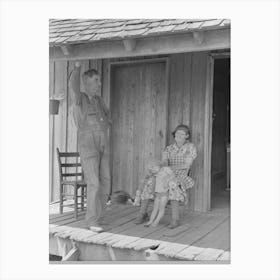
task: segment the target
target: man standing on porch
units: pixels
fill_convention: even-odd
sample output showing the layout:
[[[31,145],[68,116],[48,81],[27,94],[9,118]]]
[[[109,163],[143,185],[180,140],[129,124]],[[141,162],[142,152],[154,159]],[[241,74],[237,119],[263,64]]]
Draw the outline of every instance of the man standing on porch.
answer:
[[[86,220],[88,228],[94,231],[103,231],[102,224],[106,224],[104,220],[104,210],[106,201],[104,191],[109,189],[111,179],[110,176],[110,169],[109,158],[110,148],[108,135],[110,126],[112,123],[109,111],[101,97],[98,95],[101,85],[100,76],[97,70],[93,69],[88,70],[82,74],[82,78],[84,85],[84,92],[80,92],[80,63],[76,61],[74,69],[70,77],[70,87],[74,96],[74,108],[73,112],[78,134],[78,148],[81,159],[81,163],[84,173],[87,186],[87,207]]]

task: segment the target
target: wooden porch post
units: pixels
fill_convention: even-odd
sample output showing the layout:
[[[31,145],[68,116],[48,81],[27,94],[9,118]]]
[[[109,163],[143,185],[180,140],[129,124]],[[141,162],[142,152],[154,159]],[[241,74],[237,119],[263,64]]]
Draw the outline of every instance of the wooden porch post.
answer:
[[[209,54],[207,58],[206,82],[205,108],[205,113],[204,144],[204,183],[203,194],[205,202],[203,205],[204,211],[210,210],[211,206],[211,163],[212,141],[212,123],[213,101],[213,90],[214,68],[214,61],[213,57]]]
[[[192,66],[191,93],[191,123],[192,140],[196,145],[198,152],[198,156],[194,162],[192,169],[192,173],[196,182],[195,187],[190,190],[190,206],[192,210],[205,212],[210,209],[211,181],[211,158],[212,124],[212,100],[213,68],[213,58],[207,53],[193,53]]]

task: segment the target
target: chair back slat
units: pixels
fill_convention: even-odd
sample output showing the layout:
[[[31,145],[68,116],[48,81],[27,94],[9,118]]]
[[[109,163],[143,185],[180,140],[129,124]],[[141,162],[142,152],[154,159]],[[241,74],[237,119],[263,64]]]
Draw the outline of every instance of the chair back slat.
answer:
[[[76,177],[83,176],[83,173],[82,172],[78,172],[76,173],[63,173],[61,174],[63,178],[64,177]]]
[[[59,152],[60,157],[80,157],[80,156],[78,152]]]
[[[65,168],[76,167],[81,167],[81,163],[77,162],[78,163],[62,163],[61,166]]]
[[[80,156],[78,152],[60,152],[58,148],[57,149],[57,154],[59,166],[59,169],[60,181],[64,180],[65,177],[74,177],[72,178],[74,179],[70,178],[70,180],[84,180],[84,176],[82,168],[80,161]]]

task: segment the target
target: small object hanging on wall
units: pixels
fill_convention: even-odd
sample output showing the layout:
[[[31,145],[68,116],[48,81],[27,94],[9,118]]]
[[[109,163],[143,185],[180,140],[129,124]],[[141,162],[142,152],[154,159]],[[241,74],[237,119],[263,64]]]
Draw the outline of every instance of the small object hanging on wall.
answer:
[[[57,115],[59,111],[59,100],[54,99],[50,99],[49,104],[49,113],[52,115]]]
[[[59,107],[60,101],[64,99],[65,96],[64,93],[61,93],[61,94],[53,96],[50,97],[49,104],[49,113],[52,115],[57,115],[59,112]]]

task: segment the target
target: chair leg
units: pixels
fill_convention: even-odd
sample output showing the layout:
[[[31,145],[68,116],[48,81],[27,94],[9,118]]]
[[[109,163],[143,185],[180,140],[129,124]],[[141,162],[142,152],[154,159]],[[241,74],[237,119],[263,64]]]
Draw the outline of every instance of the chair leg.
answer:
[[[81,209],[83,212],[84,208],[84,187],[81,187]]]
[[[64,213],[63,212],[63,185],[60,185],[60,214]]]
[[[77,219],[78,215],[78,199],[77,194],[78,196],[78,190],[77,185],[74,189],[74,205],[75,219]]]

